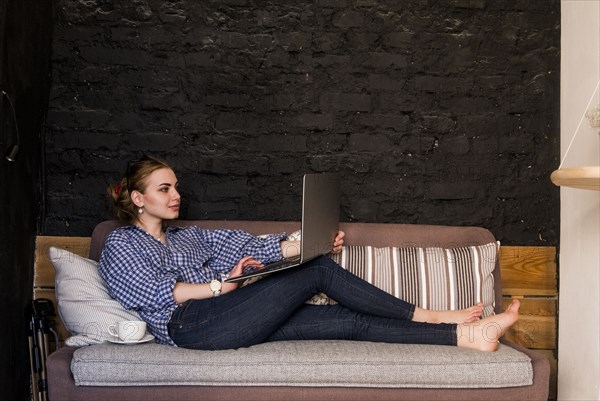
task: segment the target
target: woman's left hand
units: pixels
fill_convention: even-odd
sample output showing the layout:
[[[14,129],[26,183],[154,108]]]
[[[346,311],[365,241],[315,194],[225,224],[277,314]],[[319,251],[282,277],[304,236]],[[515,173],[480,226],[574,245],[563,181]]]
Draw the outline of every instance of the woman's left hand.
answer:
[[[345,233],[343,231],[339,231],[334,241],[333,247],[332,249],[332,253],[341,253],[344,242]]]

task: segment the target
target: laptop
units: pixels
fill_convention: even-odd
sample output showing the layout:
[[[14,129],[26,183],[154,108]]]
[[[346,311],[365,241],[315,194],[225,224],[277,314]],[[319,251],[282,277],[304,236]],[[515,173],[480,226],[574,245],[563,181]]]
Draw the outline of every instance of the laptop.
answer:
[[[245,280],[252,277],[265,275],[299,266],[322,255],[329,253],[332,249],[334,240],[339,230],[340,190],[339,178],[336,174],[326,173],[305,174],[303,178],[302,213],[300,248],[300,255],[265,264],[263,268],[257,269],[247,269],[239,276],[228,278],[224,282],[235,282]]]

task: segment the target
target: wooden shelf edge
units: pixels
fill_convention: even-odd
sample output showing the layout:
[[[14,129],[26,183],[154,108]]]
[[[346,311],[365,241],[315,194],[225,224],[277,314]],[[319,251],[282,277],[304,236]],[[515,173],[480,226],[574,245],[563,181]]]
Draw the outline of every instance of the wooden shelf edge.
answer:
[[[551,180],[555,185],[569,187],[579,189],[595,190],[600,191],[600,166],[588,166],[586,167],[563,168],[553,171],[551,175]]]

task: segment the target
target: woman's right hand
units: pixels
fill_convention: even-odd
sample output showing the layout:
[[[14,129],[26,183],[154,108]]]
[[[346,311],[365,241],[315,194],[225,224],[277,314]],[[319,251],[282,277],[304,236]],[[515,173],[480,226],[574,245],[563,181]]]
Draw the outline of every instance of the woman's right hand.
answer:
[[[231,277],[236,277],[241,275],[244,271],[246,269],[250,268],[259,270],[265,266],[261,262],[255,259],[251,256],[247,256],[242,258],[230,272],[228,276]],[[238,288],[240,282],[233,283],[223,283],[222,288],[222,292],[225,293],[232,291]]]

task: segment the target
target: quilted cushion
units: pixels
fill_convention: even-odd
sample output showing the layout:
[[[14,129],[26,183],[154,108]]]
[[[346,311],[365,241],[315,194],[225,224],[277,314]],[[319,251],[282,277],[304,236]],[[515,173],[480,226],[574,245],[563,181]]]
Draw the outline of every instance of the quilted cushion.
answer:
[[[397,344],[345,341],[284,341],[261,344],[235,350],[211,351],[190,350],[152,343],[137,345],[122,345],[106,343],[78,349],[74,353],[71,367],[76,385],[93,386],[199,385],[216,386],[298,386],[414,388],[492,388],[531,385],[533,375],[531,361],[528,356],[502,343],[496,352],[483,352],[450,346]]]

